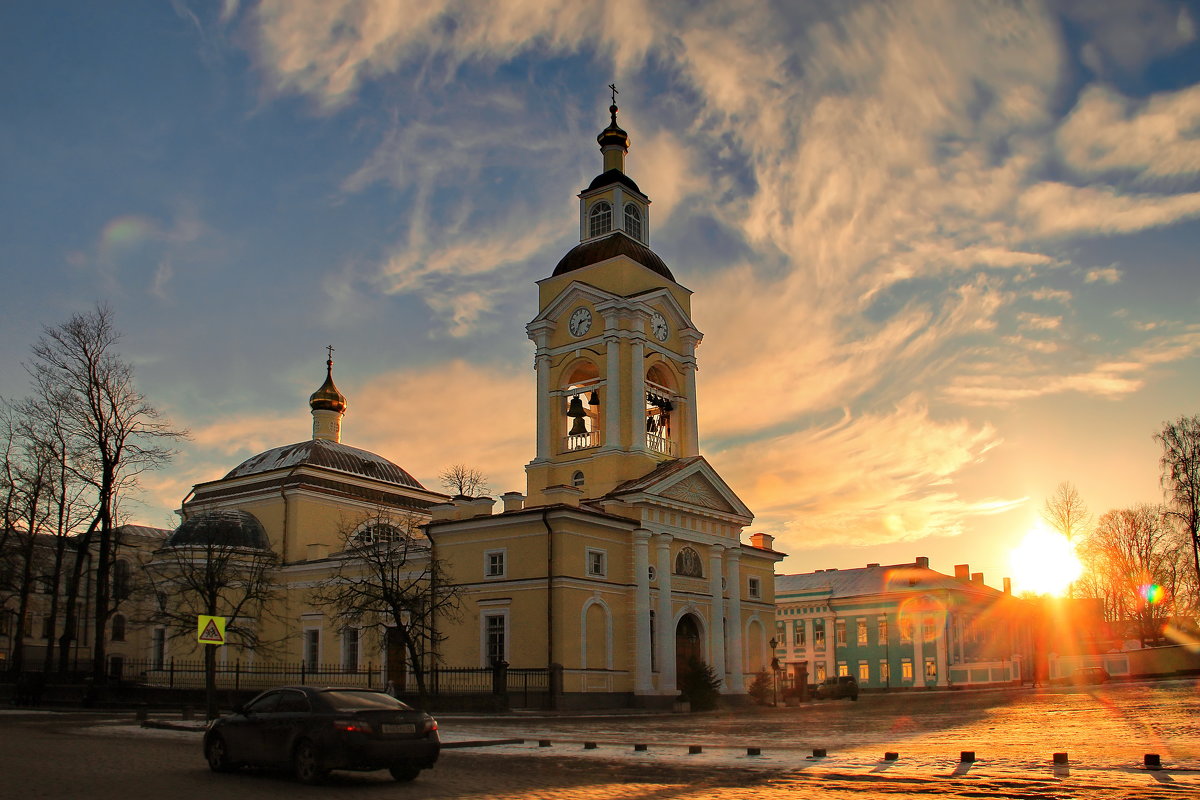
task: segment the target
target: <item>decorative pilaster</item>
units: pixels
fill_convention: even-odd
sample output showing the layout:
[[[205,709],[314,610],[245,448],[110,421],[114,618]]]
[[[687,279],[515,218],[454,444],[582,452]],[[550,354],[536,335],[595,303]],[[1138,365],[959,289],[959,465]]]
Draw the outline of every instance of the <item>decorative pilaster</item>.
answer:
[[[740,571],[740,550],[736,546],[726,552],[726,567],[729,590],[727,614],[728,624],[727,634],[728,640],[728,648],[726,664],[727,675],[726,684],[731,692],[738,693],[745,692],[745,680],[742,641],[743,625],[741,607],[741,591],[742,583]]]
[[[676,690],[675,635],[673,620],[671,561],[670,547],[673,537],[668,534],[658,534],[655,538],[658,565],[657,578],[659,593],[656,613],[657,625],[657,658],[659,669],[658,694],[674,694]]]
[[[944,623],[936,630],[935,647],[935,651],[937,674],[937,685],[940,687],[945,687],[949,685],[949,664],[948,651],[946,637],[946,627]]]
[[[652,671],[650,618],[649,543],[651,532],[645,529],[638,529],[633,532],[633,561],[635,592],[634,614],[635,618],[634,630],[635,634],[635,668],[634,693],[643,695],[654,694]]]
[[[631,362],[629,372],[631,378],[630,411],[631,431],[630,450],[634,452],[643,452],[647,450],[645,425],[646,415],[644,356],[644,342],[640,339],[635,339],[631,342],[630,353]]]
[[[722,586],[724,545],[714,544],[709,547],[709,566],[711,603],[710,638],[710,666],[722,682],[720,689],[723,693],[729,691],[726,675],[726,648],[724,624],[724,590]]]
[[[923,616],[918,613],[913,615],[913,629],[912,633],[913,645],[913,657],[914,665],[913,682],[914,686],[925,686],[923,640],[924,633]]]
[[[614,336],[605,336],[606,352],[606,375],[605,394],[603,398],[605,419],[605,424],[603,450],[619,450],[622,446],[620,424],[620,407],[622,386],[620,364],[620,337]]]
[[[548,460],[553,451],[552,438],[552,414],[551,404],[554,399],[550,394],[550,358],[548,354],[540,354],[535,357],[535,362],[537,389],[537,444],[536,460],[541,461]]]

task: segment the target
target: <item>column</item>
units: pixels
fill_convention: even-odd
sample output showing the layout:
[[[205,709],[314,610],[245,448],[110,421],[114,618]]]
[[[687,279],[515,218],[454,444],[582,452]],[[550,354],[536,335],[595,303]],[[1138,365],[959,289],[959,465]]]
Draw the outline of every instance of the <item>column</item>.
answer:
[[[825,658],[826,666],[826,678],[837,676],[837,650],[836,617],[831,615],[823,617],[824,621],[826,642]]]
[[[552,440],[552,423],[550,385],[550,357],[546,354],[540,354],[535,357],[535,362],[537,389],[537,447],[536,460],[541,461],[548,460],[553,451]]]
[[[745,682],[742,637],[743,624],[741,610],[741,600],[740,549],[736,546],[729,549],[726,554],[727,575],[729,590],[728,606],[727,610],[728,628],[727,678],[726,682],[731,691],[739,694],[745,692]]]
[[[622,383],[620,379],[620,339],[615,336],[605,336],[607,360],[605,393],[603,397],[605,425],[603,434],[604,438],[603,449],[610,450],[619,450],[622,446],[620,424],[620,407]]]
[[[646,419],[644,353],[644,341],[635,338],[631,343],[630,352],[631,361],[629,371],[631,379],[630,402],[630,418],[631,424],[630,437],[630,450],[643,453],[646,449],[646,434],[645,429]]]
[[[652,694],[654,690],[652,676],[650,617],[649,548],[650,530],[638,529],[633,532],[633,561],[635,592],[634,612],[635,616],[635,671],[634,690],[635,694]]]
[[[936,631],[935,648],[935,652],[937,672],[937,685],[940,687],[945,687],[949,685],[949,664],[948,651],[946,637],[946,624],[944,620]]]
[[[657,577],[659,592],[656,612],[657,632],[656,640],[658,649],[657,658],[659,670],[658,694],[674,694],[676,690],[675,645],[675,634],[673,618],[671,564],[670,546],[673,537],[668,534],[658,534],[655,538],[658,560]]]
[[[917,687],[925,687],[923,644],[923,615],[918,613],[913,615],[913,659],[914,663],[913,685]]]
[[[685,419],[686,427],[681,436],[682,442],[680,457],[689,457],[699,454],[698,437],[698,402],[696,392],[696,364],[686,362],[682,365],[686,383],[687,405]]]
[[[722,682],[721,691],[726,692],[730,690],[726,678],[724,618],[724,590],[722,586],[724,545],[714,544],[709,546],[710,593],[711,597],[710,614],[710,654],[709,663],[716,675],[720,677]]]

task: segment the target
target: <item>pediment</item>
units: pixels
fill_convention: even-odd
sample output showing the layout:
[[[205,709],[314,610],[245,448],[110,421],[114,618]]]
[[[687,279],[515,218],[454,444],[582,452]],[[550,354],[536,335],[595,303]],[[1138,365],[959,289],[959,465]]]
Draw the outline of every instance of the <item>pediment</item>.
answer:
[[[573,281],[532,320],[530,325],[546,320],[553,320],[557,319],[581,302],[585,302],[594,306],[605,301],[620,300],[618,296],[581,281]]]
[[[634,502],[652,502],[658,497],[668,505],[690,507],[701,513],[708,512],[741,519],[748,525],[753,518],[753,513],[701,455],[664,463],[640,479],[629,481],[615,489],[611,496],[627,498]]]
[[[663,497],[727,513],[737,513],[737,509],[721,495],[721,491],[702,475],[694,474],[667,487],[657,494]]]

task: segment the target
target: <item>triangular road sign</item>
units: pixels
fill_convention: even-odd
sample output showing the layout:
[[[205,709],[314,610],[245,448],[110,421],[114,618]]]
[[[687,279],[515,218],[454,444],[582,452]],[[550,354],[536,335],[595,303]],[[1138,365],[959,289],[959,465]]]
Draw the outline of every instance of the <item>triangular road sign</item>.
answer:
[[[221,645],[225,643],[225,618],[221,617],[200,615],[198,619],[198,634],[197,639],[199,643],[206,644]]]

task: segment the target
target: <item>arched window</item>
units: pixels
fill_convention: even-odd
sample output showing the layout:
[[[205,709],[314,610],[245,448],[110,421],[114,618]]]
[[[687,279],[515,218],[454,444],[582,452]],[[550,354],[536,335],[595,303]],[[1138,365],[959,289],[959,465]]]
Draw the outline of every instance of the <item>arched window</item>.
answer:
[[[124,560],[119,560],[115,562],[112,583],[113,588],[112,593],[114,599],[120,601],[128,598],[130,593],[129,581],[130,575],[130,570],[128,562]]]
[[[612,205],[604,200],[595,204],[592,208],[589,215],[589,237],[595,237],[611,232],[613,224]]]
[[[582,471],[575,471],[572,477],[572,486],[577,487],[583,487],[585,482],[585,477]]]
[[[642,222],[641,213],[638,207],[632,203],[626,203],[624,210],[624,224],[626,233],[639,241],[643,240],[642,229]]]
[[[696,550],[689,546],[684,546],[677,555],[675,563],[675,573],[681,576],[703,578],[703,573],[702,561]]]
[[[646,444],[650,450],[672,457],[676,456],[676,442],[672,430],[672,413],[675,407],[672,397],[675,393],[673,387],[675,382],[670,372],[662,363],[653,365],[647,372],[645,380],[646,392]]]
[[[112,618],[111,629],[111,640],[117,642],[121,642],[125,641],[126,633],[126,619],[124,615],[118,614]]]
[[[586,359],[582,359],[567,369],[562,388],[564,401],[564,451],[572,451],[601,445],[600,385],[599,372],[595,364]]]

